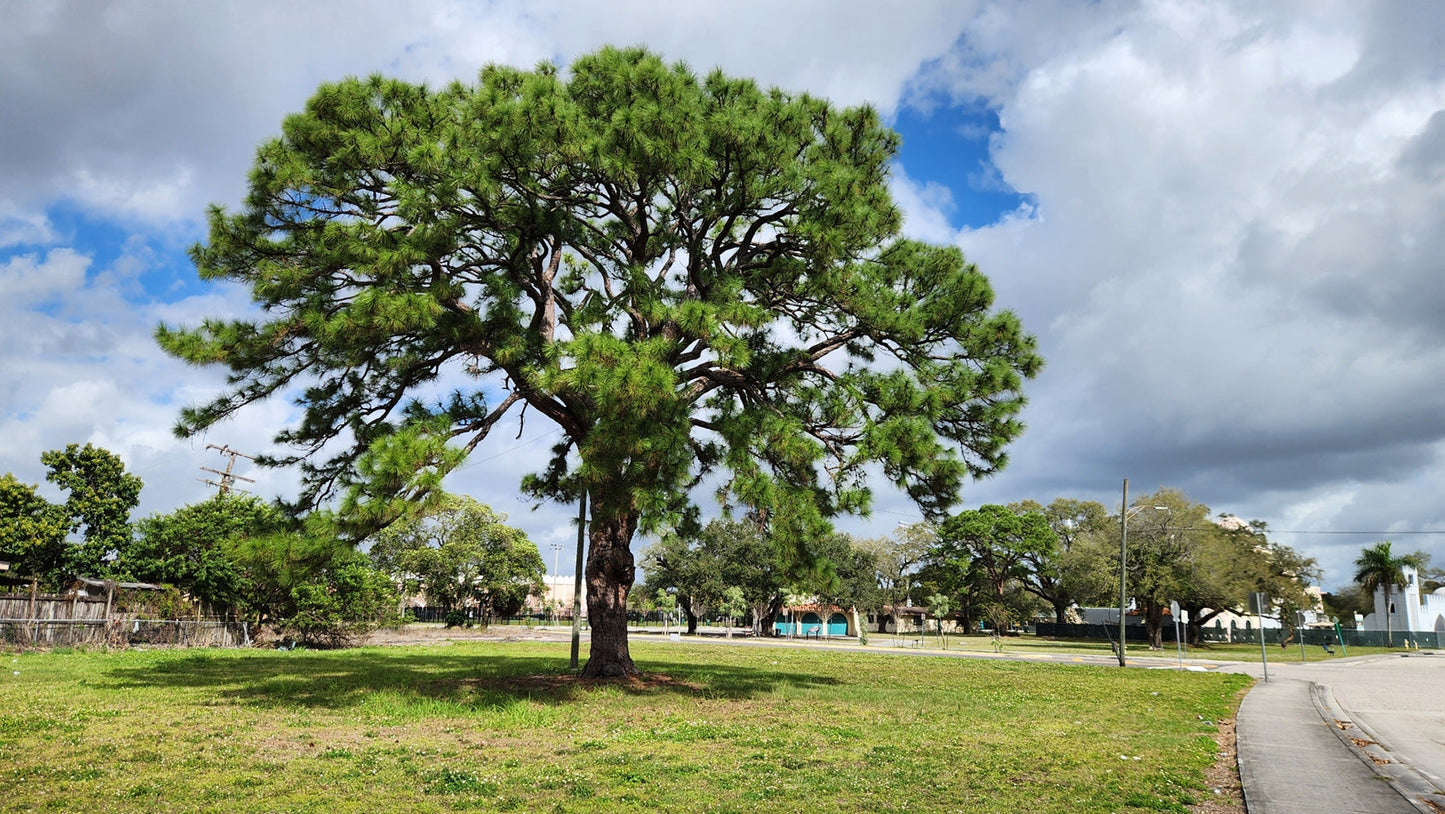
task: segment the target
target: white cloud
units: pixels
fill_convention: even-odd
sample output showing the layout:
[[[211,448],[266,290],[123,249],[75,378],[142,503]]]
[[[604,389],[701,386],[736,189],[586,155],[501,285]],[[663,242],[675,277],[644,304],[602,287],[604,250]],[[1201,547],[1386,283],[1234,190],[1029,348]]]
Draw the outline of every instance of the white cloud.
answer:
[[[9,303],[9,307],[18,311],[22,308],[51,303],[83,285],[89,259],[69,249],[50,250],[43,258],[36,254],[15,255],[9,258],[0,269],[0,300]],[[8,344],[23,337],[12,323],[10,330],[2,329]]]
[[[1323,496],[1382,489],[1437,463],[1445,430],[1445,397],[1435,385],[1445,374],[1438,319],[1445,297],[1437,278],[1444,197],[1438,179],[1409,171],[1436,112],[1445,107],[1445,83],[1437,70],[1389,71],[1386,83],[1357,81],[1362,67],[1385,61],[1354,8],[1328,13],[1238,4],[1154,3],[1122,8],[1110,26],[1093,26],[1030,60],[1008,59],[1018,73],[988,86],[1006,132],[994,144],[993,160],[1009,184],[1037,200],[1038,218],[1012,220],[965,234],[959,241],[1041,338],[1050,366],[1033,391],[1032,430],[1017,447],[1011,485],[1060,483],[1060,455],[1087,459],[1063,471],[1113,469],[1197,491],[1196,497],[1236,512],[1253,505],[1260,516],[1337,523],[1366,516],[1359,502],[1326,516],[1315,508]],[[1005,43],[1036,32],[1010,16]],[[1254,500],[1260,489],[1270,491],[1273,505]]]

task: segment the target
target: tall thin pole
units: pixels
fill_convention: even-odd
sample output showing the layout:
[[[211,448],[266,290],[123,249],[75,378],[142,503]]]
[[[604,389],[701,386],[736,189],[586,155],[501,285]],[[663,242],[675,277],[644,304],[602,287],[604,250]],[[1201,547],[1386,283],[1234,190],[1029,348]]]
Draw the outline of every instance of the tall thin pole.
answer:
[[[560,569],[559,562],[560,552],[564,546],[558,542],[552,542],[551,547],[554,552],[554,569],[549,580],[551,596],[550,602],[551,606],[550,612],[551,618],[550,624],[556,624],[560,606],[560,593],[559,589],[560,579]]]
[[[1127,560],[1128,483],[1128,479],[1124,477],[1121,511],[1120,585],[1120,602],[1118,652],[1119,666],[1126,667],[1126,625],[1125,618],[1127,610],[1127,584],[1126,580]]]
[[[1267,654],[1265,646],[1264,631],[1262,620],[1266,601],[1264,593],[1257,593],[1259,598],[1257,615],[1258,635],[1261,650],[1263,670],[1263,679],[1266,684],[1269,683],[1268,669],[1267,664]]]
[[[570,669],[574,671],[579,669],[581,611],[583,598],[583,562],[586,525],[587,493],[584,489],[579,500],[578,525],[578,532],[576,550],[571,647]]]

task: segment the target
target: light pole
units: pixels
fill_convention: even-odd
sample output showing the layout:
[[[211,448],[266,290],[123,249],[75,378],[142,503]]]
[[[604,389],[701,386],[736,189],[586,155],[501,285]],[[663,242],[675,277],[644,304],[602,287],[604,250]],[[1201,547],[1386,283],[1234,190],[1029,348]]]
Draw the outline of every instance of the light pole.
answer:
[[[551,588],[551,595],[550,599],[552,622],[555,626],[556,621],[557,609],[559,601],[558,582],[560,578],[559,569],[559,562],[560,552],[564,546],[559,542],[555,542],[550,545],[554,553],[554,567],[552,576],[550,580]]]
[[[1132,510],[1128,509],[1128,481],[1126,477],[1123,481],[1123,492],[1121,508],[1120,589],[1118,654],[1119,666],[1126,667],[1126,636],[1127,592],[1127,526],[1129,518],[1148,507],[1144,506],[1136,507]],[[1170,511],[1166,506],[1153,506],[1157,510]]]

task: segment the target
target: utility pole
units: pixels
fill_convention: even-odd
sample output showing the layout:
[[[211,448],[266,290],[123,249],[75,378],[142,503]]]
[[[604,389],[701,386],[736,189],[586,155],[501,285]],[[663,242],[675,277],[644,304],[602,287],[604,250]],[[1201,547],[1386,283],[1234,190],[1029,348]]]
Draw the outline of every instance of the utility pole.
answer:
[[[1121,511],[1120,581],[1120,607],[1118,623],[1119,628],[1118,651],[1118,661],[1120,667],[1126,667],[1126,644],[1127,582],[1127,542],[1128,500],[1128,478],[1124,478]]]
[[[199,467],[204,471],[214,473],[220,477],[219,482],[206,478],[198,478],[202,482],[219,488],[218,496],[223,497],[227,495],[234,486],[234,482],[238,480],[250,483],[255,483],[254,479],[234,474],[233,470],[237,457],[254,461],[255,457],[232,449],[227,446],[217,446],[209,443],[206,448],[216,450],[221,454],[229,457],[224,471],[208,467]]]

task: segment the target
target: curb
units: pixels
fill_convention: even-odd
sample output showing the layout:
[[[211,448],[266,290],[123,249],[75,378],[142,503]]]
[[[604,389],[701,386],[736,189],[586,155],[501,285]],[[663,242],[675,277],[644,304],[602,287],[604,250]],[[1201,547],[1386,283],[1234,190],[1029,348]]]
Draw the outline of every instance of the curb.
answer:
[[[1323,721],[1347,749],[1379,776],[1388,781],[1390,787],[1421,814],[1445,814],[1445,792],[1441,792],[1441,784],[1432,776],[1399,759],[1392,748],[1369,728],[1359,721],[1340,703],[1328,686],[1311,682],[1310,696],[1316,710]]]

